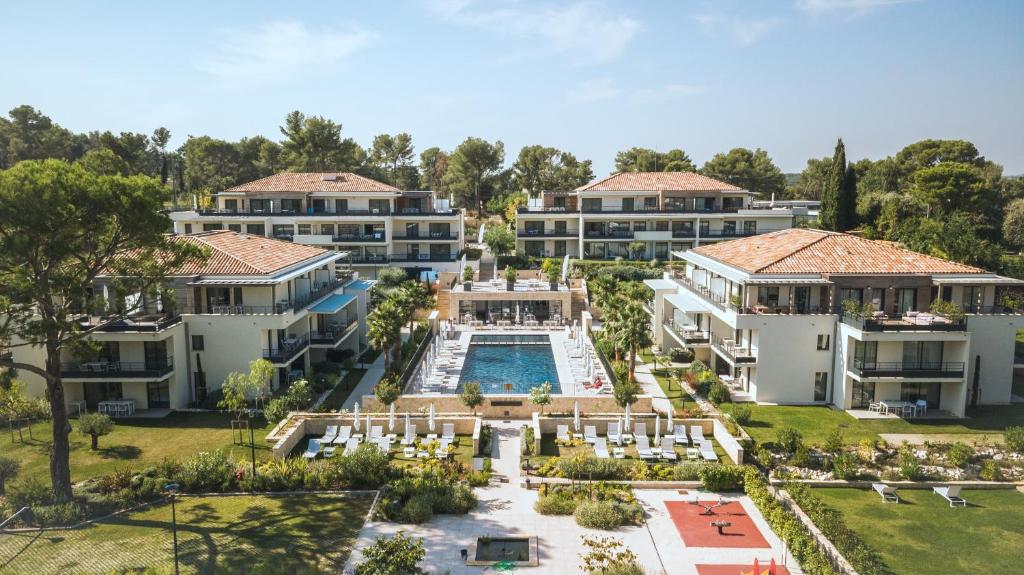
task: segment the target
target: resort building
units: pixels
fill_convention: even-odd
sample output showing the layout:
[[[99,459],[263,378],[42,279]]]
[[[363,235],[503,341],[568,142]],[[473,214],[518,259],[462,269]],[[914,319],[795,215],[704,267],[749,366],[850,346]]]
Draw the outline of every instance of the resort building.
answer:
[[[517,210],[517,250],[531,256],[555,257],[570,256],[591,259],[636,258],[668,260],[676,252],[728,239],[750,236],[792,227],[795,217],[807,215],[807,207],[754,207],[751,192],[696,173],[683,172],[616,173],[571,191],[544,192]],[[636,241],[644,244],[643,252],[630,253],[629,246]]]
[[[887,243],[845,234],[807,229],[793,229],[701,247],[677,254],[686,263],[661,279],[646,282],[654,291],[655,341],[664,348],[692,348],[697,358],[710,364],[739,400],[793,404],[830,403],[844,409],[870,409],[919,415],[927,409],[961,417],[970,405],[1008,403],[1011,398],[1016,333],[1024,327],[1024,311],[1004,306],[1003,290],[1024,284],[983,270],[918,253]]]
[[[84,306],[79,322],[83,330],[91,330],[89,338],[101,344],[98,351],[63,350],[62,373],[67,402],[94,411],[102,401],[132,400],[134,409],[182,408],[203,402],[211,391],[218,390],[230,371],[248,372],[250,360],[265,358],[276,367],[272,383],[274,389],[310,372],[310,364],[325,359],[332,350],[359,352],[366,338],[365,313],[370,282],[358,280],[338,281],[335,266],[343,254],[311,246],[227,231],[213,231],[172,237],[172,241],[193,243],[207,248],[210,259],[169,272],[167,285],[156,294],[139,293],[117,294],[109,276],[98,277],[92,302]],[[42,365],[46,357],[40,348],[13,347],[17,360]],[[20,374],[35,394],[42,394],[46,387],[41,378],[26,372]]]
[[[268,237],[345,252],[350,256],[338,264],[349,264],[362,271],[364,277],[372,277],[376,269],[389,265],[435,271],[458,270],[457,259],[464,247],[463,214],[451,207],[448,199],[437,198],[433,191],[407,191],[352,173],[280,173],[230,188],[215,195],[212,206],[171,213],[175,232],[184,234],[221,229]]]

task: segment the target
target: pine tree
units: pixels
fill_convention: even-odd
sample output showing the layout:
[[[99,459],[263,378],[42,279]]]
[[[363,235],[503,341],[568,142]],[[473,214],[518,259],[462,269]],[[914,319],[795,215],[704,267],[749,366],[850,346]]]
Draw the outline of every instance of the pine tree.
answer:
[[[823,229],[835,231],[840,229],[841,197],[844,182],[846,178],[846,166],[845,147],[840,137],[836,145],[828,180],[822,192],[819,220]]]
[[[848,231],[855,228],[857,224],[856,206],[857,202],[857,176],[853,165],[848,165],[846,168],[838,203],[837,231]]]

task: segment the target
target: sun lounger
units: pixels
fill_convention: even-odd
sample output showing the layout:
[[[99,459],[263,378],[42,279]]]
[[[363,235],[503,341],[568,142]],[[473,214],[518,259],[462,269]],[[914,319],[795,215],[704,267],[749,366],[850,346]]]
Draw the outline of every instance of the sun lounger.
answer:
[[[639,457],[643,460],[649,460],[654,459],[654,455],[650,447],[648,437],[645,435],[636,436],[636,447]]]
[[[882,497],[883,503],[889,503],[887,502],[898,503],[899,501],[899,497],[896,488],[895,488],[883,483],[873,483],[872,488]]]
[[[355,452],[358,448],[360,444],[360,439],[353,437],[346,442],[345,447],[343,454],[348,455]]]
[[[384,453],[386,454],[390,452],[390,440],[386,437],[382,436],[373,439],[374,444]]]
[[[605,459],[610,457],[607,448],[607,442],[606,438],[598,437],[594,444],[595,457]]]
[[[960,495],[961,487],[959,486],[944,486],[940,487],[934,487],[933,492],[940,495],[949,502],[950,507],[961,506],[966,507],[967,503]]]
[[[449,457],[451,442],[446,440],[442,439],[439,447],[435,451],[435,456],[442,459]]]
[[[592,444],[596,442],[597,438],[596,426],[590,425],[584,425],[584,442]]]
[[[569,442],[571,439],[568,428],[568,425],[558,425],[556,433],[556,440],[561,441]]]
[[[314,459],[319,456],[320,452],[321,445],[319,439],[310,439],[308,443],[305,452],[301,455],[305,459]]]
[[[377,438],[383,437],[383,426],[371,426],[370,429],[369,439],[374,440],[379,439]]]
[[[665,436],[661,440],[661,452],[662,458],[667,459],[674,462],[677,458],[674,448],[674,441],[672,437]]]
[[[704,441],[703,430],[702,426],[698,425],[694,425],[690,427],[690,436],[695,444],[699,444],[700,442]]]
[[[618,444],[620,440],[621,433],[617,422],[609,422],[607,428],[607,439],[612,442]]]
[[[352,426],[340,426],[338,430],[338,434],[333,441],[333,444],[338,445],[344,445],[351,438]]]
[[[639,444],[639,438],[644,436],[645,440],[647,436],[646,429],[646,423],[642,422],[639,422],[635,424],[633,435],[635,441]]]
[[[674,430],[674,443],[686,445],[689,441],[686,432],[686,425],[675,425]]]
[[[455,427],[453,423],[445,423],[442,427],[442,433],[441,437],[442,441],[447,440],[450,442],[454,442],[455,438]]]
[[[321,445],[329,445],[336,439],[338,431],[338,425],[327,425],[324,435],[320,439]]]
[[[401,441],[401,445],[412,445],[416,440],[417,432],[417,428],[416,424],[410,422],[410,424],[406,426],[404,437]]]
[[[716,461],[719,459],[713,448],[712,442],[705,440],[699,444],[699,450],[702,458],[709,461]]]

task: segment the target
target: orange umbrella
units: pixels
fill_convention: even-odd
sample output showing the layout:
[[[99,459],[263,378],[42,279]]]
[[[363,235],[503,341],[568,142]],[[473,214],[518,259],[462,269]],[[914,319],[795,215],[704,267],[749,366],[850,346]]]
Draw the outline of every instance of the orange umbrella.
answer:
[[[774,558],[772,558],[770,562],[769,575],[776,575],[776,564]]]
[[[754,575],[761,575],[761,572],[759,566],[759,562],[757,558],[755,558],[754,563],[753,571]]]

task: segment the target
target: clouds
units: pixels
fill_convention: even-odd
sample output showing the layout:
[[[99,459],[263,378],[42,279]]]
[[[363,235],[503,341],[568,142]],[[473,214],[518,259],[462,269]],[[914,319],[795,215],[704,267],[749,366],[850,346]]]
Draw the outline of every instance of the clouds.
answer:
[[[576,64],[595,64],[609,61],[620,55],[642,27],[638,21],[628,16],[609,12],[603,4],[584,0],[567,4],[543,5],[512,3],[494,3],[478,4],[470,0],[433,0],[426,3],[430,12],[440,19],[497,34],[525,38],[537,38],[542,40],[544,49],[568,55]]]
[[[916,2],[918,0],[797,0],[796,5],[798,9],[804,12],[812,14],[820,14],[834,12],[844,12],[858,14],[862,14],[877,9],[899,4],[903,4],[911,2]]]
[[[753,18],[743,18],[734,16],[718,14],[706,14],[694,16],[705,32],[711,36],[729,39],[738,46],[743,47],[756,43],[782,24],[785,20],[779,17]]]
[[[329,73],[357,52],[370,45],[377,35],[373,31],[354,28],[343,30],[326,29],[315,30],[298,21],[283,20],[266,22],[251,30],[229,29],[222,31],[223,40],[216,52],[197,63],[196,68],[229,83],[241,83],[246,85],[279,83],[303,76]]]
[[[647,103],[662,102],[704,93],[706,89],[703,85],[675,83],[653,88],[620,88],[612,77],[600,77],[586,81],[571,89],[566,94],[566,99],[569,104],[578,105],[585,105],[621,99],[627,99],[635,103]]]

